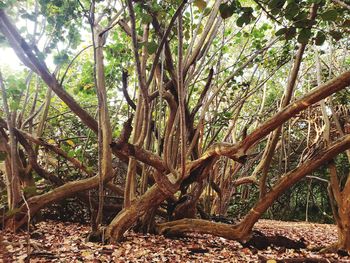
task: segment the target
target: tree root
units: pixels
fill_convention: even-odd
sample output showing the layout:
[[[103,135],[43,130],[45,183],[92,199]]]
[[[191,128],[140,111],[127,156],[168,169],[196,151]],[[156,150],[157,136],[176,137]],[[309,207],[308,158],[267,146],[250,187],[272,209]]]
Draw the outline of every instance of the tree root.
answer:
[[[259,231],[254,230],[251,239],[247,240],[249,241],[241,244],[245,247],[252,247],[256,248],[260,250],[268,248],[270,246],[280,247],[292,249],[299,249],[306,248],[305,240],[303,239],[298,240],[300,241],[295,241],[284,236],[279,235],[271,236],[267,236],[262,233]]]
[[[158,234],[162,234],[166,236],[180,236],[192,232],[204,234],[209,234],[226,238],[232,240],[244,241],[249,240],[249,232],[245,228],[240,225],[232,225],[214,222],[198,219],[190,219],[187,218],[179,220],[173,221],[157,225],[156,231]]]

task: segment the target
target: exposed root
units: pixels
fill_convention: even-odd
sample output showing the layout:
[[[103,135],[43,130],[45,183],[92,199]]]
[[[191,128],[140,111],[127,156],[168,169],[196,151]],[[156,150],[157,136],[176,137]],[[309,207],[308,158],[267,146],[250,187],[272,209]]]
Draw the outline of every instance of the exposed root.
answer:
[[[256,248],[260,250],[268,248],[270,246],[280,247],[292,249],[297,249],[306,248],[305,240],[301,239],[297,241],[295,241],[284,236],[278,235],[271,236],[267,236],[262,233],[259,231],[254,230],[251,239],[247,242],[241,244],[245,247],[252,247]]]

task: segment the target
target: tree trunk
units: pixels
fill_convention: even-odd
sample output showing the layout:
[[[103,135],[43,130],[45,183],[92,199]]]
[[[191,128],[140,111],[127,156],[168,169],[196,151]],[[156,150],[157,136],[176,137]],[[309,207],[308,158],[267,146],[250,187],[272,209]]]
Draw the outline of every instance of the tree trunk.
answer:
[[[123,209],[112,221],[107,228],[106,235],[107,239],[111,242],[117,242],[122,240],[124,232],[131,228],[133,226],[137,219],[142,217],[146,213],[154,207],[158,206],[168,197],[161,190],[157,184],[155,184],[143,195],[139,198],[134,200],[129,207]]]
[[[19,167],[18,161],[19,161],[17,145],[17,139],[14,133],[14,128],[16,117],[15,112],[11,112],[8,103],[7,94],[5,84],[1,72],[0,73],[0,85],[2,93],[4,112],[6,116],[7,122],[7,127],[9,134],[9,151],[7,151],[6,166],[6,172],[8,187],[9,192],[7,192],[8,198],[9,203],[8,204],[10,210],[15,209],[21,200],[21,194],[19,172]]]
[[[340,207],[338,211],[340,221],[337,226],[338,232],[338,248],[343,249],[349,252],[350,252],[350,209],[349,202],[344,202],[347,203],[344,207]]]
[[[278,127],[284,122],[296,114],[305,109],[312,104],[317,102],[333,93],[346,87],[350,84],[350,72],[346,72],[341,75],[316,88],[306,95],[285,108],[263,123],[260,127],[250,134],[240,143],[232,144],[223,143],[214,145],[207,150],[201,157],[189,163],[187,167],[188,171],[196,169],[203,165],[215,156],[222,155],[236,159],[245,155],[246,151],[253,145],[263,137],[267,135],[271,131]],[[138,199],[128,208],[122,210],[107,228],[107,238],[112,242],[121,240],[123,233],[133,225],[138,217],[143,215],[149,207],[152,207],[152,201],[154,206],[158,205],[166,199],[169,195],[165,194],[159,186],[156,184]],[[346,140],[350,140],[350,137],[346,136],[343,142],[346,145],[339,145],[339,149],[332,155],[334,156],[343,150],[340,149],[348,147]],[[312,164],[313,168],[315,164],[322,165],[318,161],[324,158],[324,156]],[[114,147],[123,148],[123,145],[120,146],[115,143]],[[139,157],[146,157],[138,151]],[[149,161],[159,161],[153,159],[145,158]],[[251,224],[251,228],[256,221],[253,220]],[[184,179],[190,176],[189,171]],[[262,215],[259,213],[256,220]],[[305,168],[308,170],[311,165]],[[137,152],[133,151],[134,155]],[[173,191],[178,191],[178,188]],[[266,209],[270,206],[268,205]]]
[[[247,241],[251,233],[252,228],[261,216],[273,203],[279,197],[288,189],[307,175],[325,163],[332,160],[336,155],[350,148],[350,135],[347,135],[326,149],[321,151],[308,161],[304,163],[297,168],[284,175],[266,195],[264,199],[260,199],[247,214],[241,222],[236,225],[222,224],[196,219],[184,219],[161,224],[158,227],[157,231],[162,234],[175,235],[190,232],[205,233],[241,241]],[[349,222],[349,213],[344,212],[344,216],[346,215],[348,218],[346,222]],[[349,225],[346,225],[347,227],[346,231],[341,233],[347,234],[349,229]],[[347,238],[343,240],[347,242],[349,236],[343,236]]]
[[[110,146],[112,139],[112,133],[107,102],[107,95],[105,82],[104,61],[103,49],[104,41],[102,33],[98,30],[98,26],[91,25],[92,32],[93,36],[95,69],[94,71],[99,110],[98,133],[98,150],[99,154],[98,159],[99,183],[99,204],[95,224],[93,223],[92,231],[97,232],[98,228],[102,221],[102,217],[104,200],[103,196],[104,194],[104,184],[105,178],[110,178],[113,172],[112,165],[112,154]]]
[[[337,225],[338,235],[338,243],[334,245],[338,249],[343,249],[350,252],[350,201],[349,197],[350,193],[350,176],[348,176],[347,180],[344,187],[342,191],[340,189],[335,163],[331,162],[328,166],[330,173],[330,181],[329,190],[333,213]]]
[[[29,204],[31,218],[41,209],[50,204],[82,192],[88,190],[95,188],[99,185],[99,176],[94,176],[94,177],[77,181],[67,183],[63,185],[58,187],[51,191],[37,196],[32,197],[27,200],[28,206]],[[15,224],[15,230],[27,223],[27,206],[24,204],[19,207],[19,213],[16,213],[17,216]],[[105,178],[105,181],[112,179],[115,173],[109,177]],[[12,217],[7,217],[6,220],[8,220]]]
[[[197,207],[196,209],[198,202],[199,198],[204,188],[204,186],[203,182],[196,182],[193,186],[193,187],[190,193],[186,194],[183,196],[184,200],[177,205],[174,210],[174,213],[173,218],[175,219],[190,218],[194,218],[196,217]]]

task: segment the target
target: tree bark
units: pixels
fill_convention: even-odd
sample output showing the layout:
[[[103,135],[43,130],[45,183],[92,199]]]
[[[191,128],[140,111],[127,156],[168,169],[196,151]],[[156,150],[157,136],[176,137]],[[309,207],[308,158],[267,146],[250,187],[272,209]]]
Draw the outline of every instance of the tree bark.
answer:
[[[97,175],[91,178],[83,179],[78,181],[70,182],[58,187],[51,191],[44,194],[32,197],[27,200],[28,205],[30,208],[30,212],[31,218],[41,209],[50,204],[79,193],[88,190],[92,189],[97,187],[99,183],[99,176]],[[15,229],[19,229],[19,228],[27,223],[27,206],[24,204],[19,207],[20,212],[17,215],[15,226]],[[113,178],[115,172],[110,176],[105,178],[105,182]]]
[[[214,157],[222,155],[239,159],[239,156],[244,156],[246,151],[263,137],[267,135],[271,131],[278,127],[284,122],[312,104],[350,85],[350,70],[318,87],[282,110],[266,121],[261,126],[239,143],[233,144],[223,143],[215,145],[208,150],[199,158],[187,164],[186,167],[187,171],[183,180],[191,175],[190,173],[204,165]],[[150,207],[157,206],[165,200],[169,195],[165,194],[161,187],[157,183],[143,195],[128,207],[122,210],[111,223],[107,229],[107,238],[112,242],[119,241],[123,238],[123,233],[131,227],[136,221],[138,217],[144,215]],[[171,192],[175,193],[179,189],[180,185],[175,185]],[[173,181],[174,179],[172,174],[167,174],[168,181]]]
[[[18,165],[17,161],[19,160],[18,154],[17,143],[17,139],[14,133],[15,117],[15,112],[10,112],[8,104],[7,94],[5,84],[1,72],[0,73],[0,85],[2,93],[3,102],[4,110],[6,116],[7,122],[7,127],[9,134],[9,151],[7,152],[6,165],[6,171],[8,190],[11,190],[7,193],[8,197],[8,205],[10,210],[15,209],[20,202],[21,198],[21,194],[19,172]]]
[[[265,136],[278,127],[283,123],[298,113],[307,108],[311,105],[350,85],[350,71],[348,71],[315,88],[307,94],[286,107],[267,120],[259,127],[240,142],[236,144],[223,143],[219,143],[211,147],[198,159],[192,162],[192,167],[199,165],[208,158],[219,155],[227,156],[227,157],[238,160],[246,155],[247,150],[261,140]]]
[[[206,221],[198,219],[184,219],[161,224],[158,227],[158,233],[172,235],[176,235],[190,232],[205,233],[245,242],[249,239],[252,228],[261,216],[273,203],[280,196],[289,188],[308,174],[334,158],[338,154],[350,148],[350,135],[347,135],[336,142],[327,148],[321,151],[308,161],[301,165],[297,168],[285,174],[265,196],[264,199],[260,199],[248,213],[241,222],[233,226],[231,225]],[[340,236],[344,242],[348,242],[349,240],[348,236]],[[342,232],[347,235],[349,228]],[[349,213],[345,215],[349,218]]]

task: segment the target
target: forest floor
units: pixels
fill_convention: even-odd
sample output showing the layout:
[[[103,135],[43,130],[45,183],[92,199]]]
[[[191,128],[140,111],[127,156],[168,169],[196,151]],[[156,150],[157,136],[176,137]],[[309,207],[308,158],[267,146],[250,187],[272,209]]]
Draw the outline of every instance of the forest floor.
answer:
[[[125,241],[116,245],[103,245],[96,243],[86,242],[86,237],[89,231],[89,226],[71,223],[49,221],[37,223],[35,229],[31,230],[29,242],[31,251],[30,262],[155,262],[272,262],[350,262],[350,257],[334,253],[322,254],[314,252],[312,248],[330,245],[338,239],[335,225],[320,224],[301,222],[287,222],[268,220],[261,220],[256,224],[255,229],[267,235],[281,235],[295,240],[306,239],[307,249],[290,249],[275,247],[269,247],[264,250],[258,250],[254,248],[243,248],[240,243],[222,238],[206,235],[192,234],[185,238],[171,239],[160,236],[128,232]],[[0,262],[27,262],[28,236],[25,232],[14,234],[3,231],[0,235]]]

